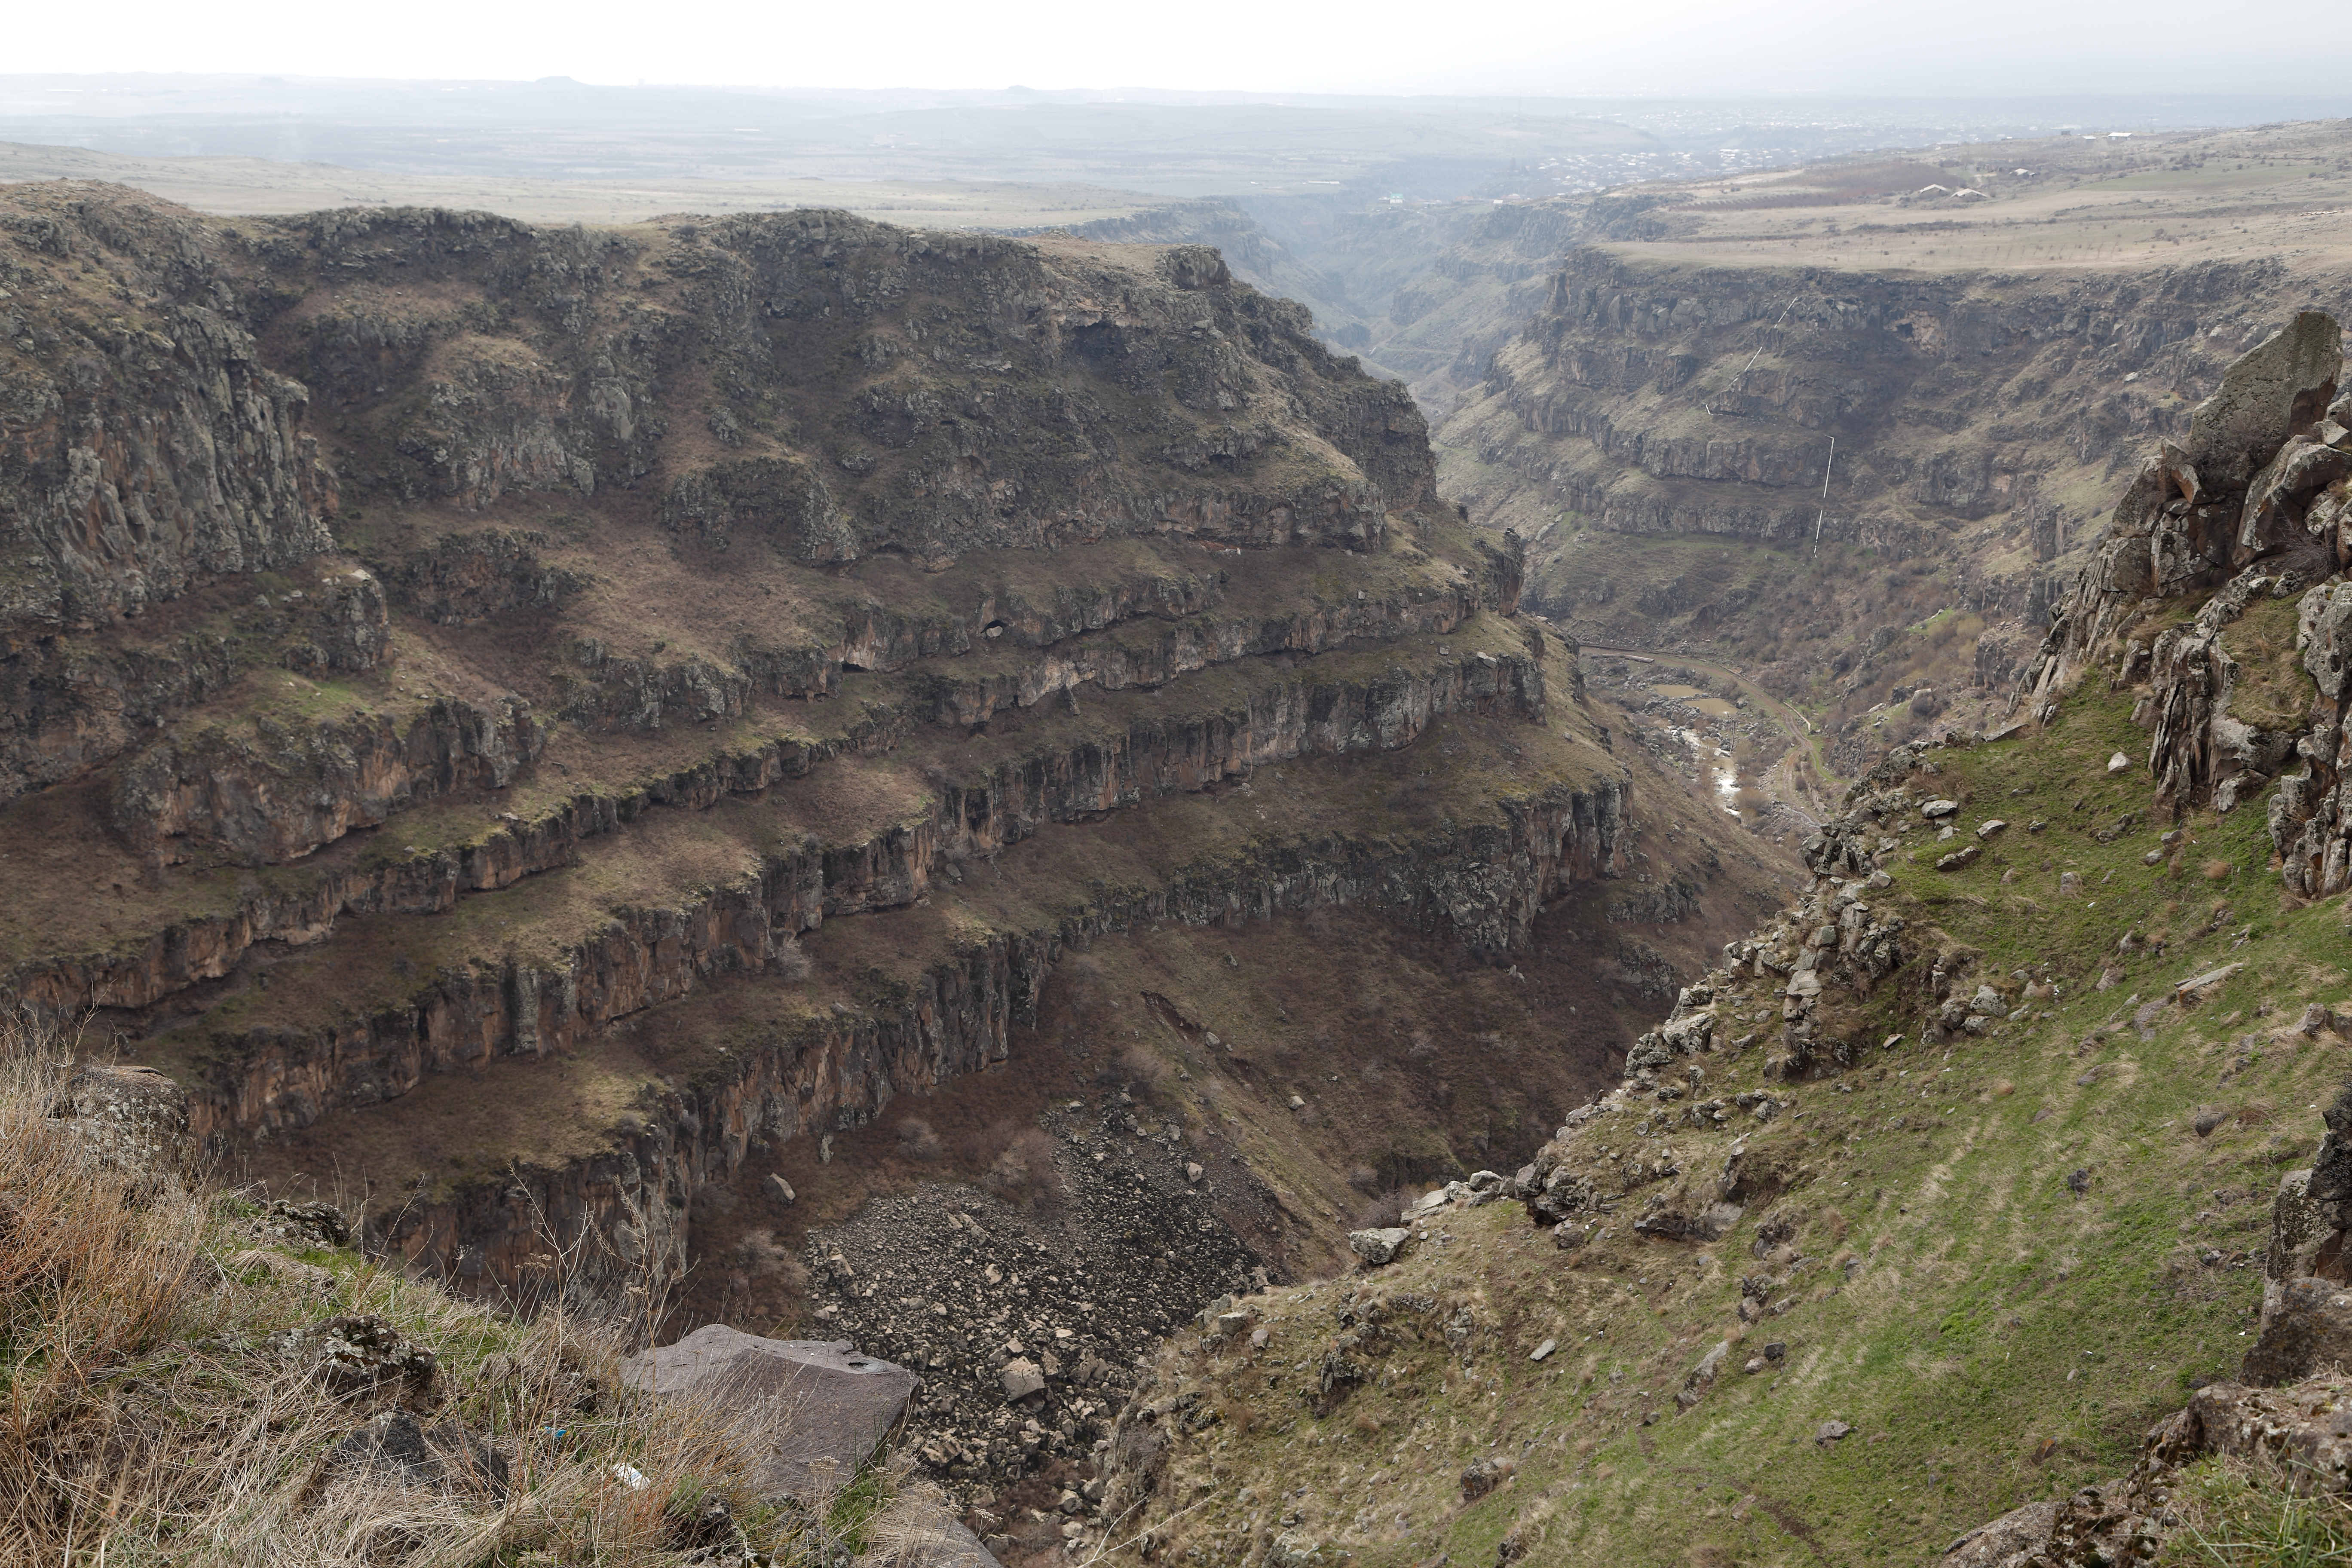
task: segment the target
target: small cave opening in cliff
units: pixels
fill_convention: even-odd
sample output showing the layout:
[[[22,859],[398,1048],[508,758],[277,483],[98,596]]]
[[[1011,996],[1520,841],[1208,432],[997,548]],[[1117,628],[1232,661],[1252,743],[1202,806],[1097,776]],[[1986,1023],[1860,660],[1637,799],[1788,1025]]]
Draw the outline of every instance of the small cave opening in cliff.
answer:
[[[845,673],[853,672],[863,672],[867,670],[869,667],[848,659],[843,659],[840,665],[841,671]]]

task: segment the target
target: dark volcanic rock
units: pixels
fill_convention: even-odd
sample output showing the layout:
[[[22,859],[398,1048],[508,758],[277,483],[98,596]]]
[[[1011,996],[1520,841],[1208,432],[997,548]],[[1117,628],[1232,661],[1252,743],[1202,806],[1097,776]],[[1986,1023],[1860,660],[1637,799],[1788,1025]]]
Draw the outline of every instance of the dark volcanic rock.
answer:
[[[2324,1367],[2352,1367],[2352,1287],[2319,1278],[2303,1278],[2286,1284],[2274,1309],[2266,1306],[2261,1337],[2244,1357],[2240,1375],[2245,1383],[2263,1386],[2278,1386],[2296,1382]]]

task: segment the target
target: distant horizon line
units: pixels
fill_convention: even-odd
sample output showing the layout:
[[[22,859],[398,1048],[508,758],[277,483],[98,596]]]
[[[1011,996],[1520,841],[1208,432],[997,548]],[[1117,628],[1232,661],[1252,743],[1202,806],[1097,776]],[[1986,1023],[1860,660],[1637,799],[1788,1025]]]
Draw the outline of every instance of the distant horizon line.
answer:
[[[589,80],[565,74],[533,77],[377,75],[278,70],[210,71],[101,70],[98,71],[0,71],[0,88],[57,83],[219,82],[249,85],[326,85],[366,83],[390,87],[415,86],[575,89],[596,91],[670,91],[856,98],[905,94],[984,95],[1011,98],[1077,99],[1099,105],[1138,101],[1138,94],[1163,100],[1212,100],[1286,107],[1285,100],[1471,102],[1525,106],[1536,103],[1793,101],[1819,100],[1911,106],[2027,103],[2057,100],[2113,100],[2144,105],[2281,98],[2274,89],[2254,87],[2156,92],[2116,88],[2050,88],[1921,94],[1851,90],[1823,87],[1760,87],[1670,90],[1639,88],[1526,90],[1502,89],[1395,90],[1308,89],[1191,88],[1120,84],[1036,88],[1019,83],[1001,85],[845,87],[803,83]],[[2352,90],[2310,93],[2312,99],[2339,99],[2352,118]],[[1155,107],[1186,107],[1181,102],[1160,102]]]

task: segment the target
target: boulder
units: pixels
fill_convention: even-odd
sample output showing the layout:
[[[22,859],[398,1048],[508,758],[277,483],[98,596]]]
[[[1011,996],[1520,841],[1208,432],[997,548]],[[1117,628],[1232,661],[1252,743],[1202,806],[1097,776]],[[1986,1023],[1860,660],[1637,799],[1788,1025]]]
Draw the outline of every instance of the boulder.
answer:
[[[1444,1187],[1433,1189],[1406,1205],[1402,1216],[1408,1223],[1444,1208],[1452,1200],[1452,1184]]]
[[[2252,483],[2242,506],[2237,543],[2240,552],[2252,556],[2294,543],[2305,531],[2309,501],[2352,473],[2352,455],[2300,437],[2289,440]]]
[[[737,1425],[755,1458],[755,1480],[764,1494],[808,1501],[827,1497],[847,1482],[904,1414],[918,1380],[912,1371],[861,1353],[848,1342],[775,1341],[711,1323],[672,1344],[643,1352],[625,1363],[625,1378],[632,1387],[702,1401]]]
[[[2186,1407],[2149,1430],[2131,1479],[2140,1491],[2163,1483],[2174,1470],[2197,1459],[2212,1455],[2272,1461],[2294,1472],[2299,1489],[2343,1495],[2352,1489],[2352,1397],[2347,1396],[2340,1380],[2330,1375],[2286,1389],[2261,1389],[2222,1382],[2194,1391]]]
[[[285,1200],[269,1201],[257,1227],[277,1238],[307,1247],[339,1248],[350,1245],[351,1232],[348,1219],[336,1205],[321,1201],[294,1203]]]
[[[1673,1201],[1633,1223],[1633,1228],[1636,1234],[1657,1238],[1707,1242],[1719,1240],[1736,1226],[1743,1213],[1743,1205],[1730,1202],[1701,1203],[1696,1195],[1677,1203]]]
[[[1682,1389],[1677,1393],[1676,1401],[1680,1408],[1688,1409],[1699,1402],[1712,1385],[1729,1355],[1731,1347],[1728,1341],[1718,1341],[1687,1373]]]
[[[2186,979],[2177,984],[2174,989],[2175,998],[2187,998],[2210,987],[2217,986],[2227,981],[2243,967],[2242,963],[2232,963]]]
[[[2352,1288],[2335,1280],[2305,1277],[2288,1281],[2279,1292],[2275,1308],[2266,1301],[2260,1337],[2243,1359],[2239,1375],[2245,1384],[2273,1388],[2296,1382],[2325,1367],[2352,1368]]]
[[[508,1461],[492,1442],[457,1422],[446,1421],[425,1429],[405,1410],[384,1412],[341,1439],[330,1451],[326,1462],[330,1471],[361,1472],[409,1484],[483,1492],[502,1500],[509,1489]]]
[[[149,1067],[85,1064],[70,1076],[51,1114],[68,1120],[85,1145],[101,1163],[128,1170],[162,1174],[183,1169],[192,1153],[187,1091],[171,1078]]]
[[[790,1205],[796,1201],[796,1192],[782,1174],[772,1173],[767,1176],[763,1184],[769,1194],[781,1203]]]
[[[330,1391],[341,1395],[373,1389],[387,1384],[404,1384],[408,1392],[421,1394],[432,1386],[437,1373],[436,1352],[407,1342],[385,1319],[373,1314],[338,1318],[274,1336],[271,1342],[284,1361],[313,1368]]]
[[[1350,1233],[1348,1239],[1350,1249],[1368,1266],[1380,1267],[1393,1261],[1409,1240],[1411,1233],[1406,1227],[1398,1226],[1360,1230]]]
[[[2065,1500],[2033,1502],[2000,1517],[1953,1542],[1940,1560],[1941,1568],[2099,1568],[2154,1559],[2161,1537],[2162,1524],[2140,1511],[2126,1482],[2114,1481],[2080,1489]]]
[[[2312,429],[2326,413],[2342,372],[2341,330],[2332,318],[2318,311],[2305,311],[2269,339],[2234,362],[2226,372],[2221,387],[2193,411],[2184,453],[2208,489],[2233,489],[2253,479],[2255,465],[2275,453],[2294,435]]]
[[[1024,1357],[1014,1357],[1001,1370],[1000,1377],[1006,1403],[1014,1403],[1044,1392],[1047,1386],[1044,1370],[1036,1363]]]
[[[1476,1501],[1500,1486],[1515,1473],[1516,1466],[1511,1460],[1488,1457],[1474,1460],[1462,1470],[1459,1479],[1462,1496],[1465,1504]]]
[[[859,1560],[888,1563],[894,1568],[1003,1568],[1000,1562],[949,1508],[934,1502],[915,1502],[902,1495],[901,1500],[868,1526],[872,1547],[869,1556]]]

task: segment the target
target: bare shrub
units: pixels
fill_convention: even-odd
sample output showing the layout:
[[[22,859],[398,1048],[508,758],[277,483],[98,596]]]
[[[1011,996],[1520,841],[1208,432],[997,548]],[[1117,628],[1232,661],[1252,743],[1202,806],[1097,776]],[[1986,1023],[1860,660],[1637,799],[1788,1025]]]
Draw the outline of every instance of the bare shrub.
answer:
[[[1375,1197],[1357,1212],[1355,1229],[1370,1229],[1391,1227],[1401,1223],[1405,1208],[1418,1194],[1403,1187],[1393,1187]]]
[[[937,1159],[941,1152],[941,1141],[927,1121],[917,1117],[908,1117],[898,1123],[898,1135],[902,1152],[911,1158],[927,1161]]]
[[[1130,1092],[1139,1097],[1150,1097],[1158,1091],[1168,1073],[1167,1065],[1154,1051],[1140,1044],[1130,1044],[1122,1052],[1118,1059],[1119,1076]]]
[[[1000,1149],[981,1179],[981,1186],[1004,1202],[1034,1207],[1051,1204],[1059,1194],[1059,1179],[1054,1163],[1055,1146],[1053,1137],[1033,1125],[1013,1129],[1002,1123],[994,1131]]]
[[[794,1260],[790,1253],[777,1243],[772,1229],[762,1227],[747,1232],[736,1244],[732,1251],[732,1261],[748,1275],[756,1278],[771,1277],[782,1272]]]

